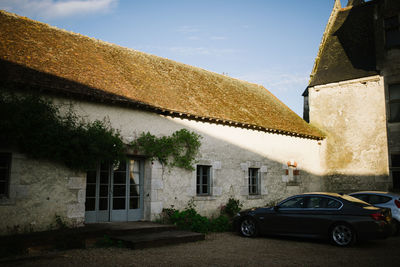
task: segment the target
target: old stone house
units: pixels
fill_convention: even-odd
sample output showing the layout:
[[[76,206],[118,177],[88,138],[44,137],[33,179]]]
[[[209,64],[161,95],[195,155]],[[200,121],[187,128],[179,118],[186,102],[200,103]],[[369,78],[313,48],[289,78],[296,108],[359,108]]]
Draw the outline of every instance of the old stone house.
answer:
[[[0,215],[9,219],[0,221],[0,232],[4,234],[14,231],[36,231],[48,229],[58,217],[71,226],[94,222],[152,220],[158,218],[163,208],[184,208],[192,198],[201,214],[211,216],[231,197],[241,200],[246,208],[258,206],[304,191],[370,189],[390,189],[394,183],[389,178],[387,135],[384,90],[390,90],[380,71],[353,67],[349,76],[329,79],[338,68],[334,61],[342,62],[346,51],[333,60],[327,51],[338,48],[340,43],[332,32],[346,20],[347,14],[357,10],[382,7],[384,1],[374,1],[355,7],[340,8],[337,0],[328,24],[305,97],[310,124],[298,116],[263,87],[169,60],[55,28],[45,24],[2,11],[0,15],[0,83],[2,91],[20,94],[35,93],[60,105],[72,107],[76,114],[88,121],[107,118],[113,128],[119,130],[126,144],[145,131],[161,137],[181,129],[193,131],[202,136],[200,150],[193,171],[177,168],[165,172],[160,164],[132,151],[127,151],[128,160],[115,168],[100,163],[97,169],[81,173],[49,160],[33,159],[20,152],[18,148],[3,143],[0,147]],[[387,104],[398,103],[393,99],[388,99]],[[331,74],[325,74],[332,67]]]
[[[384,184],[390,184],[391,190],[400,191],[400,106],[399,102],[400,86],[400,2],[395,0],[349,1],[347,7],[342,8],[339,0],[337,0],[330,16],[313,69],[308,87],[304,93],[304,119],[326,132],[326,159],[323,167],[325,171],[326,190],[336,191],[375,188],[385,188]],[[383,186],[377,186],[380,182]]]

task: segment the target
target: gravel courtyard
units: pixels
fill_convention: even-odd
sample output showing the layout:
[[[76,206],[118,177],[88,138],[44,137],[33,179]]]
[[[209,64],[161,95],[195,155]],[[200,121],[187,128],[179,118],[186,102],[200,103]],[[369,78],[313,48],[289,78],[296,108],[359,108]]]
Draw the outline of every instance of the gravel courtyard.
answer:
[[[236,266],[356,266],[400,266],[400,236],[392,237],[385,240],[381,240],[364,242],[349,248],[341,248],[333,246],[326,242],[322,241],[286,238],[261,237],[253,239],[243,238],[234,233],[217,233],[207,235],[206,240],[197,242],[163,247],[138,250],[132,250],[124,248],[98,248],[62,251],[28,259],[0,263],[1,266],[99,266]]]

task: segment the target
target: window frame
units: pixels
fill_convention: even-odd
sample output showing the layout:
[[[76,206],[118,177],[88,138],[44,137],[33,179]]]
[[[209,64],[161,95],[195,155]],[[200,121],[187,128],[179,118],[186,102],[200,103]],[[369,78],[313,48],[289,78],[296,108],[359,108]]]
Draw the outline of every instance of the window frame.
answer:
[[[397,33],[400,37],[400,18],[399,14],[396,14],[396,15],[384,18],[384,32],[385,44],[385,48],[388,49],[399,47],[400,47],[400,40],[398,43],[388,44],[388,33],[391,32]],[[391,24],[393,23],[388,23],[390,19],[393,19],[397,18],[397,23]]]
[[[249,195],[260,195],[260,177],[261,175],[260,168],[248,168],[248,191]],[[255,192],[251,189],[254,189],[255,187]],[[254,175],[254,172],[256,172],[256,175]],[[255,183],[254,181],[255,179]]]
[[[390,168],[389,168],[392,181],[393,188],[391,189],[395,192],[400,192],[400,180],[399,178],[396,182],[395,179],[395,172],[398,178],[399,177],[400,179],[400,165],[398,166],[394,166],[394,161],[393,159],[396,155],[396,157],[400,157],[400,153],[391,153],[390,156]]]
[[[12,154],[8,152],[0,152],[0,157],[4,157],[5,158],[6,166],[2,167],[1,165],[0,168],[0,169],[4,169],[6,170],[4,179],[0,180],[0,183],[4,183],[4,192],[1,192],[0,190],[0,198],[9,198],[10,196],[10,184],[11,168]]]
[[[209,165],[197,165],[196,168],[196,195],[199,196],[210,196],[211,194],[211,166]],[[203,191],[204,187],[205,185],[206,187],[206,192]],[[204,170],[206,173],[205,180],[204,178]]]
[[[391,89],[395,90],[393,89],[397,87],[398,87],[397,91],[398,89],[400,92],[400,83],[390,83],[392,84],[388,84],[388,107],[389,115],[388,122],[391,123],[399,123],[400,121],[400,114],[397,115],[397,118],[393,118],[394,115],[392,111],[392,107],[395,105],[398,105],[399,107],[399,114],[400,112],[400,98],[396,99],[391,99]]]

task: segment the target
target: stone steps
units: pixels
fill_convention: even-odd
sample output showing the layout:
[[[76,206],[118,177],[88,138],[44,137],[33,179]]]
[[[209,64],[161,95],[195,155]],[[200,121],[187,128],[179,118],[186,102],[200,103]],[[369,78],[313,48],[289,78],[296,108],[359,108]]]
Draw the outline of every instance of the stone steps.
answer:
[[[90,247],[122,245],[133,249],[140,248],[156,247],[161,246],[186,242],[191,242],[205,239],[205,235],[203,234],[177,230],[174,225],[167,225],[148,222],[113,222],[109,223],[104,223],[88,224],[83,227],[68,229],[64,229],[9,236],[0,237],[0,259],[11,255],[18,254],[35,256],[44,252],[57,250],[86,248]]]
[[[188,231],[176,230],[169,230],[163,231],[142,233],[138,233],[127,235],[113,235],[109,237],[118,242],[122,242],[123,245],[129,248],[134,249],[139,249],[152,247],[156,247],[168,245],[175,244],[198,241],[205,239],[205,235],[200,233],[196,233]]]

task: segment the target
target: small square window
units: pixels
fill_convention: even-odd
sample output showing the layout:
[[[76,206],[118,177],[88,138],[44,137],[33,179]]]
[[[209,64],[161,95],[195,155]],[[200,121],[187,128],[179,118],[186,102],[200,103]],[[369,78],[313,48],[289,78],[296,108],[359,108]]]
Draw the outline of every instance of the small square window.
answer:
[[[9,195],[9,183],[10,175],[11,157],[11,153],[0,153],[0,197],[8,197]]]
[[[249,168],[249,195],[259,195],[260,193],[259,187],[260,177],[260,172],[258,168]]]
[[[390,165],[391,174],[393,181],[393,191],[398,192],[400,192],[400,154],[391,154],[391,167]]]
[[[391,167],[400,167],[400,154],[391,154]]]
[[[391,171],[393,182],[393,191],[396,192],[400,192],[400,170],[396,171],[397,170],[393,170]]]
[[[391,48],[396,46],[400,46],[400,27],[399,16],[397,15],[385,19],[384,21],[385,31],[385,43],[387,48]]]
[[[211,193],[211,185],[210,187],[211,181],[211,166],[201,165],[197,165],[196,172],[196,191],[197,195],[210,195]]]
[[[390,111],[389,118],[389,122],[400,122],[400,84],[392,84],[388,86],[389,92],[389,113]]]

